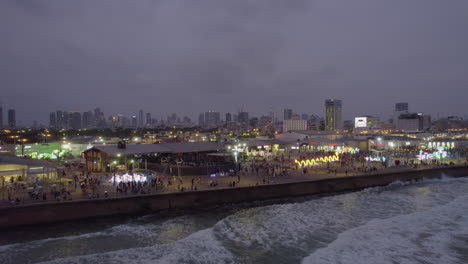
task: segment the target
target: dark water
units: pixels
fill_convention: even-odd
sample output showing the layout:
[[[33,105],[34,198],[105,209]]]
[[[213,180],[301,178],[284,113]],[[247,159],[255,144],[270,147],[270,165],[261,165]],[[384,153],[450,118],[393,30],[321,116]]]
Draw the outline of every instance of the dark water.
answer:
[[[195,212],[178,212],[122,219],[104,219],[14,230],[2,232],[0,238],[0,263],[35,263],[39,262],[56,263],[448,263],[468,263],[468,177],[455,179],[449,178],[412,183],[395,183],[385,187],[370,188],[362,191],[331,196],[302,198],[271,204],[248,204],[223,207]]]

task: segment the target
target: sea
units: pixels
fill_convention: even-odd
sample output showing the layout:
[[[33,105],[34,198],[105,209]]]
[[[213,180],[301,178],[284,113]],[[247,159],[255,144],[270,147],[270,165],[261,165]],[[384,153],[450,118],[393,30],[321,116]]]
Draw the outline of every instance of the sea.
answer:
[[[454,178],[445,178],[410,182],[395,182],[387,186],[370,188],[359,191],[323,196],[314,196],[221,206],[199,210],[170,211],[144,216],[108,218],[6,230],[0,232],[0,264],[17,263],[113,263],[217,263],[334,263],[407,264],[414,263],[435,264],[468,263],[468,177]]]

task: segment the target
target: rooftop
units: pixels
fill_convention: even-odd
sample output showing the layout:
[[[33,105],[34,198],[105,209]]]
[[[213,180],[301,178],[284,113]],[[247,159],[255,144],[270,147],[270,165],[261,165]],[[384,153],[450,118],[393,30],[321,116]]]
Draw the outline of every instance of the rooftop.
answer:
[[[182,143],[172,143],[150,144],[126,144],[126,148],[118,148],[117,145],[101,145],[95,146],[88,150],[97,149],[107,153],[113,156],[118,154],[125,155],[145,154],[158,153],[184,153],[207,152],[215,152],[222,148],[217,142],[184,142]]]

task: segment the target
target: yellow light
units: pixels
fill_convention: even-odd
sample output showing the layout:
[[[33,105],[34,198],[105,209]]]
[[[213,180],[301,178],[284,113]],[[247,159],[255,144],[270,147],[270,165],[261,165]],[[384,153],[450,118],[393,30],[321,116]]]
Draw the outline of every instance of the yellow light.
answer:
[[[338,154],[334,154],[336,155],[322,157],[318,158],[311,159],[307,160],[304,160],[298,161],[296,158],[294,162],[298,164],[300,165],[298,166],[307,166],[316,165],[320,162],[337,161],[339,161],[339,157]]]

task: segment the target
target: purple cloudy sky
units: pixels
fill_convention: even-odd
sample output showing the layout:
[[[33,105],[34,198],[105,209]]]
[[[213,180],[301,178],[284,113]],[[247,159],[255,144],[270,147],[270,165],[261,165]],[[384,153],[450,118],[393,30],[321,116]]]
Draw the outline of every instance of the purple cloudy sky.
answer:
[[[272,110],[279,114],[288,106],[297,112],[323,115],[325,98],[338,98],[343,100],[344,117],[348,119],[357,115],[372,114],[388,119],[395,101],[410,102],[410,110],[443,115],[466,115],[468,91],[468,0],[196,0],[106,0],[1,0],[0,5],[0,85],[3,108],[17,108],[17,119],[25,124],[34,120],[47,124],[48,112],[58,110],[87,110],[100,106],[106,114],[136,114],[140,108],[159,118],[173,112],[195,118],[200,111],[213,110],[234,112],[241,108],[256,116]]]

